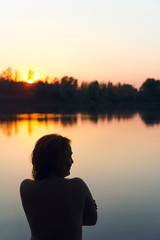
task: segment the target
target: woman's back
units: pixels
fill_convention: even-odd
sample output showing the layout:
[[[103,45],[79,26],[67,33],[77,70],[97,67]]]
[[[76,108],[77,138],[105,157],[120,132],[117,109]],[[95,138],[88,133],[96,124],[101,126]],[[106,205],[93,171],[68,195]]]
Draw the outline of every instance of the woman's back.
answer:
[[[23,206],[31,229],[32,235],[32,240],[39,240],[43,239],[47,240],[62,239],[78,240],[82,238],[82,230],[83,214],[86,202],[89,197],[88,189],[82,180],[78,178],[69,179],[65,179],[54,177],[53,179],[49,178],[41,181],[24,180],[21,185],[21,194]]]

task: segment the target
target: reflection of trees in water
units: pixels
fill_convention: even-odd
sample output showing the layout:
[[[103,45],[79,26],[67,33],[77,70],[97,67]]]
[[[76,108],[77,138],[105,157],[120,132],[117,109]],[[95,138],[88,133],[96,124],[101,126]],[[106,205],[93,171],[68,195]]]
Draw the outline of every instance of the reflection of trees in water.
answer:
[[[7,122],[0,121],[0,126],[3,132],[9,137],[11,136],[13,131],[14,125],[14,123],[13,122],[5,121]]]
[[[107,111],[109,112],[98,114],[82,114],[81,116],[81,120],[84,121],[88,120],[96,124],[99,122],[97,121],[107,121],[109,122],[113,120],[113,119],[117,119],[118,121],[124,119],[130,119],[134,117],[134,115],[138,112],[127,112],[123,111],[125,112],[119,111]]]
[[[61,124],[64,126],[70,125],[77,124],[77,115],[61,115],[60,120],[61,120]]]
[[[138,113],[145,124],[149,126],[156,124],[160,124],[160,110],[155,110],[150,109],[141,111],[137,112],[139,111],[123,111],[119,110],[113,111],[108,111],[108,112],[104,114],[90,115],[82,115],[82,121],[89,120],[95,123],[98,123],[98,121],[105,121],[107,120],[109,122],[113,120],[114,119],[119,120],[117,121],[131,119]]]
[[[7,115],[1,115],[0,118],[0,126],[2,130],[7,136],[11,136],[13,133],[17,134],[18,132],[18,123],[22,122],[23,121],[27,121],[28,131],[28,132],[30,135],[33,131],[32,125],[31,122],[32,124],[32,119],[31,114],[26,114],[20,115],[14,114],[11,114]]]
[[[146,125],[150,125],[151,126],[156,124],[160,124],[160,111],[144,111],[139,113],[141,118],[144,122]]]
[[[7,116],[0,118],[0,126],[2,130],[6,135],[10,137],[14,131],[17,135],[18,131],[17,120],[16,115],[11,115],[13,116]]]
[[[39,122],[45,122],[47,124],[49,122],[60,123],[64,126],[76,124],[77,122],[77,115],[69,115],[53,114],[49,114],[45,113],[47,114],[38,114],[36,117],[35,114],[31,114],[35,117],[31,117],[31,119],[37,120]]]
[[[90,115],[86,114],[82,114],[81,117],[81,119],[84,123],[84,121],[88,120],[94,123],[98,123],[98,114],[94,114]]]
[[[37,123],[45,123],[46,127],[48,126],[48,122],[53,122],[54,124],[61,123],[63,127],[70,125],[76,124],[77,122],[77,115],[64,115],[58,114],[60,115],[52,114],[16,114],[12,114],[10,115],[0,115],[0,127],[5,134],[10,137],[13,133],[17,134],[18,132],[18,123],[22,123],[23,121],[27,122],[28,133],[31,134],[32,134],[33,130],[32,122],[35,121],[37,121]]]
[[[122,120],[129,119],[133,118],[134,116],[137,112],[121,112],[117,111],[113,113],[111,112],[107,114],[107,119],[108,121],[112,121],[113,119],[117,119],[118,121]]]
[[[64,127],[72,126],[77,124],[77,122],[79,117],[82,122],[89,121],[95,124],[97,124],[99,121],[104,122],[102,121],[107,121],[109,122],[113,120],[113,119],[117,119],[118,121],[133,118],[137,112],[138,111],[119,111],[121,110],[111,111],[112,110],[108,111],[109,112],[98,114],[94,113],[90,114],[57,114],[46,114],[48,113],[42,114],[18,114],[4,115],[0,115],[0,128],[6,135],[10,137],[13,133],[17,134],[18,132],[19,123],[21,123],[25,120],[25,125],[28,129],[28,133],[31,134],[34,130],[33,125],[35,124],[32,122],[43,123],[46,125],[46,129],[48,127],[48,123],[59,124],[60,124]],[[140,111],[139,114],[144,123],[149,126],[156,124],[160,124],[160,111],[156,111],[146,110],[144,111]]]

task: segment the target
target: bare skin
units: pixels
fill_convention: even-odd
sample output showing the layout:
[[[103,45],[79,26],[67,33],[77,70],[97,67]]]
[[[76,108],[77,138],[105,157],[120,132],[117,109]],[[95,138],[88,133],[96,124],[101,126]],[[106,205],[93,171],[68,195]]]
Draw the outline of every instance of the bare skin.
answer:
[[[30,226],[31,232],[31,240],[60,240],[64,239],[71,240],[82,240],[82,225],[95,225],[97,220],[97,212],[96,205],[94,201],[88,188],[82,179],[78,178],[68,179],[61,177],[55,176],[52,172],[48,177],[42,180],[38,181],[33,180],[29,179],[24,180],[21,184],[20,191],[23,207]],[[71,147],[68,159],[67,157],[65,164],[66,172],[66,176],[70,174],[70,168],[73,162],[71,155]]]

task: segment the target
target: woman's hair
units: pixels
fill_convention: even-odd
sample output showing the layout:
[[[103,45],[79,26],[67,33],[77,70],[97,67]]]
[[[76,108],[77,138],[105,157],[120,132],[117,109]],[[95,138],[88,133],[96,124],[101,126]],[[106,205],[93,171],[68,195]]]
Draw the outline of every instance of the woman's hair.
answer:
[[[34,180],[40,180],[48,176],[51,171],[54,172],[55,175],[59,176],[59,170],[57,166],[57,163],[63,160],[66,154],[66,150],[71,141],[67,138],[57,134],[49,134],[51,135],[46,135],[40,138],[36,143],[34,149],[32,153],[32,164],[33,166],[32,171],[32,175]]]

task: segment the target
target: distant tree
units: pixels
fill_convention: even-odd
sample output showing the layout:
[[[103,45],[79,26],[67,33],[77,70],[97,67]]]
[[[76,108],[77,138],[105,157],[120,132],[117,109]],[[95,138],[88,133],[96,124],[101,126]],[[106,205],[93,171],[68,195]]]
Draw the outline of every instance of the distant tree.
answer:
[[[81,84],[80,89],[80,90],[83,94],[87,94],[88,88],[88,83],[87,83],[83,81]]]
[[[33,70],[28,70],[27,79],[28,81],[33,79],[35,75]]]
[[[112,102],[117,101],[117,96],[115,92],[115,86],[111,83],[113,82],[107,82],[109,83],[105,86],[107,86],[106,93],[107,97],[107,101],[111,101]]]
[[[105,101],[107,98],[107,87],[105,83],[101,83],[100,86],[100,92],[99,93],[102,100]]]
[[[153,90],[154,92],[157,86],[156,80],[154,78],[150,78],[148,79],[144,82],[140,88],[140,91],[143,92],[150,94]]]
[[[160,80],[155,80],[154,78],[150,78],[148,79],[144,82],[140,88],[139,95],[140,93],[140,97],[146,100],[148,99],[149,100],[160,100]]]
[[[121,85],[120,83],[115,87],[115,91],[117,96],[117,100],[122,101],[132,101],[136,99],[137,95],[137,89],[132,86],[133,85],[127,84],[125,84]]]
[[[17,82],[19,78],[19,73],[16,69],[14,75],[14,81]]]
[[[12,69],[13,68],[9,67],[7,69],[2,72],[2,77],[6,80],[12,81],[13,80],[12,75],[13,77]]]
[[[77,89],[78,84],[77,79],[76,79],[72,77],[65,76],[63,77],[62,78],[60,82],[63,87],[66,87],[72,89]]]
[[[61,78],[60,82],[59,86],[60,84],[60,94],[63,100],[67,100],[65,101],[69,100],[69,101],[73,99],[73,96],[74,98],[77,92],[77,88],[78,84],[77,83],[77,79],[76,79],[72,77],[65,76]]]
[[[48,83],[49,79],[50,79],[48,75],[45,77],[45,83]]]
[[[52,81],[52,84],[57,85],[59,85],[60,81],[59,79],[55,77]]]
[[[99,100],[99,84],[97,80],[92,82],[88,85],[88,95],[91,100],[95,100],[95,101]]]

